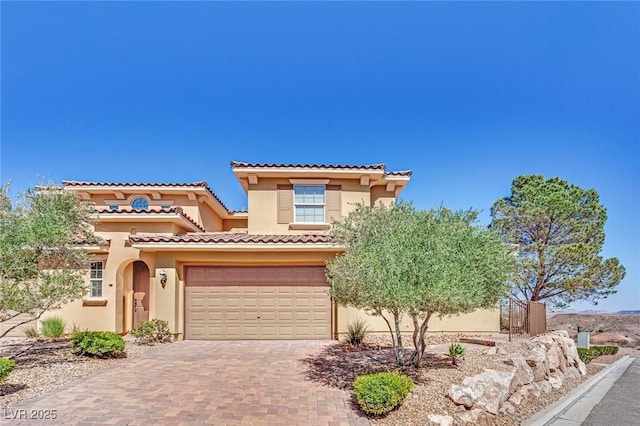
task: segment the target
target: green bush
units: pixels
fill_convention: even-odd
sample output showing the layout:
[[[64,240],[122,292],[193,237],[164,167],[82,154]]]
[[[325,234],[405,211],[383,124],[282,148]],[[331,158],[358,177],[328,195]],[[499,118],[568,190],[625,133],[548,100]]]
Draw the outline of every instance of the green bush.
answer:
[[[125,344],[123,338],[116,333],[110,332],[84,331],[73,335],[70,342],[73,352],[79,355],[98,357],[102,358],[119,357],[123,355]]]
[[[53,338],[58,338],[64,335],[66,327],[66,323],[62,318],[58,317],[53,317],[42,320],[41,325],[41,333],[44,337]]]
[[[16,362],[11,359],[5,358],[0,358],[0,384],[4,383],[5,380],[14,369],[16,364],[14,363]]]
[[[35,325],[31,325],[26,327],[22,330],[27,338],[35,338],[39,337],[39,333],[36,326]]]
[[[616,355],[619,349],[617,346],[592,346],[588,349],[584,348],[578,348],[578,352],[581,360],[585,363],[589,363],[596,358],[602,355]]]
[[[130,331],[132,335],[136,338],[136,343],[143,344],[148,344],[170,342],[172,339],[172,335],[169,329],[168,321],[156,319],[149,321],[143,321]]]
[[[356,399],[361,408],[366,414],[373,415],[380,415],[390,412],[401,404],[414,387],[414,383],[410,377],[393,372],[383,372],[379,373],[371,374],[356,377],[353,386],[354,386]]]
[[[355,320],[347,324],[347,340],[350,344],[355,345],[361,345],[369,331],[368,327],[365,321],[357,317]]]

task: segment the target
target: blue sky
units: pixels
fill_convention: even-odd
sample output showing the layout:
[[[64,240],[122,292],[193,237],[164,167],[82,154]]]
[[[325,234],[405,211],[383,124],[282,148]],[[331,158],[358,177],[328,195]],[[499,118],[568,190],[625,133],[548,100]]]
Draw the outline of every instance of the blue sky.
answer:
[[[598,190],[609,214],[604,255],[619,257],[628,272],[616,295],[599,303],[597,310],[640,309],[640,192],[640,4],[592,2],[351,3],[75,2],[1,2],[1,117],[0,182],[13,181],[14,192],[40,182],[40,178],[106,181],[207,181],[230,208],[246,207],[245,195],[230,171],[229,160],[274,162],[386,163],[389,169],[413,169],[414,177],[402,196],[420,206],[483,209],[482,222],[489,223],[489,208],[496,199],[508,195],[513,177],[532,173],[561,177],[578,185]],[[582,302],[575,308],[594,308]]]

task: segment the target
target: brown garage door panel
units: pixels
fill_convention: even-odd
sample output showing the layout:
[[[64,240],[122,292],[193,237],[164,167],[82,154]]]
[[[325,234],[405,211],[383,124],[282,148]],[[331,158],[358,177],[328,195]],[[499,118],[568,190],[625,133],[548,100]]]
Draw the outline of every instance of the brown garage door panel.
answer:
[[[187,285],[185,292],[185,338],[191,339],[330,339],[331,305],[326,286],[306,286],[304,282],[296,285],[262,286],[236,285]]]
[[[327,285],[324,266],[284,266],[262,267],[198,267],[187,267],[186,276],[186,286],[213,286],[226,285],[241,286],[295,285],[314,286],[318,285],[323,286]]]

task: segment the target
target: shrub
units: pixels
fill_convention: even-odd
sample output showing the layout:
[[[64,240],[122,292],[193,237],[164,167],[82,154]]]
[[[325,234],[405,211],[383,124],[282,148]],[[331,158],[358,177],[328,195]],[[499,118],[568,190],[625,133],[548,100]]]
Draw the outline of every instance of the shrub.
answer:
[[[16,364],[14,360],[6,358],[0,358],[0,384],[4,383],[5,380],[14,369]]]
[[[31,325],[26,327],[22,330],[27,338],[35,338],[39,337],[39,333],[37,328],[35,325]]]
[[[614,355],[618,353],[619,347],[615,346],[591,346],[597,351],[598,355],[598,356],[603,355]]]
[[[356,318],[355,320],[347,324],[347,340],[350,344],[355,345],[361,345],[369,330],[365,320],[359,319],[361,318]]]
[[[596,356],[595,352],[592,348],[586,349],[588,348],[577,348],[580,359],[585,363],[588,363],[597,357]]]
[[[158,319],[154,319],[150,321],[144,321],[140,323],[134,328],[131,330],[131,334],[136,338],[136,343],[142,344],[146,344],[170,342],[172,339],[172,335],[169,329],[168,322]]]
[[[354,386],[356,399],[362,410],[369,415],[379,415],[387,413],[399,406],[410,392],[413,388],[414,384],[410,377],[393,372],[383,372],[379,373],[371,374],[356,377],[353,386]]]
[[[58,338],[64,335],[66,327],[66,323],[62,318],[58,317],[53,317],[42,320],[41,325],[41,334],[46,337],[51,338]]]
[[[451,358],[452,362],[453,365],[457,365],[457,359],[465,354],[465,348],[461,345],[458,343],[452,343],[449,347],[449,357]]]
[[[578,352],[581,360],[585,363],[589,363],[596,358],[602,355],[616,355],[619,349],[617,346],[592,346],[588,349],[584,348],[578,348]]]
[[[125,346],[123,338],[116,333],[110,332],[84,331],[73,335],[70,342],[72,350],[79,355],[92,356],[104,358],[122,356]]]

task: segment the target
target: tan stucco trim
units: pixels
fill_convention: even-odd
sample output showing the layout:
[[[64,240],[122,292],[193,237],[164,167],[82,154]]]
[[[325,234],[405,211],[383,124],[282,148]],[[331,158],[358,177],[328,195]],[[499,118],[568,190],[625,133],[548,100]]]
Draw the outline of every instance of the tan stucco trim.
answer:
[[[169,222],[183,226],[195,232],[202,232],[203,230],[180,214],[164,213],[145,213],[122,211],[116,213],[98,214],[94,216],[101,222]]]
[[[296,185],[325,185],[329,183],[331,179],[289,179],[289,183]]]
[[[289,229],[296,230],[327,230],[332,226],[328,223],[289,223]]]

